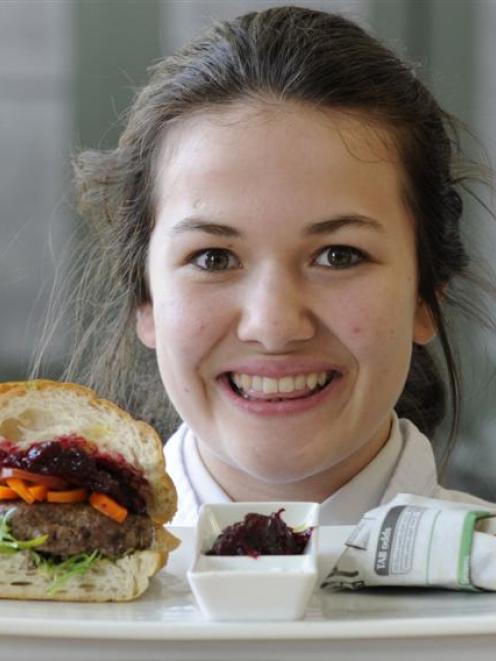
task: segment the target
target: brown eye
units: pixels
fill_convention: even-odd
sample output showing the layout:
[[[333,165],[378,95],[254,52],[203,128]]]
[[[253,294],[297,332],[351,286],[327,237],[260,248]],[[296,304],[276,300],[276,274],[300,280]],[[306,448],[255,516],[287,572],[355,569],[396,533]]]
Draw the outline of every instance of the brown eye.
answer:
[[[335,269],[343,269],[355,266],[365,260],[365,255],[360,251],[349,246],[331,246],[322,250],[317,259],[317,263],[321,266],[331,267]]]
[[[231,267],[230,259],[231,261],[232,255],[227,250],[215,248],[213,249],[207,249],[197,253],[192,260],[199,269],[207,271],[224,271]]]

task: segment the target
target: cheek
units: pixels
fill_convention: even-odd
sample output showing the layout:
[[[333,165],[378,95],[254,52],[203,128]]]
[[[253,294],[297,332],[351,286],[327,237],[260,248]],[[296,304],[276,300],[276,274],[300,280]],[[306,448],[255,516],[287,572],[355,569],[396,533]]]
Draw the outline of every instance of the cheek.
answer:
[[[412,345],[412,311],[409,299],[401,290],[393,289],[386,283],[381,286],[361,286],[354,294],[349,292],[342,299],[338,307],[339,313],[335,319],[334,325],[341,340],[357,360],[391,365],[391,357],[401,354]]]
[[[180,291],[176,289],[173,293],[164,295],[161,299],[155,301],[156,326],[158,330],[157,345],[157,353],[164,369],[168,366],[175,366],[176,370],[187,369],[195,369],[216,343],[224,331],[227,323],[227,315],[223,313],[220,300],[213,302],[206,296],[195,294],[189,291]]]

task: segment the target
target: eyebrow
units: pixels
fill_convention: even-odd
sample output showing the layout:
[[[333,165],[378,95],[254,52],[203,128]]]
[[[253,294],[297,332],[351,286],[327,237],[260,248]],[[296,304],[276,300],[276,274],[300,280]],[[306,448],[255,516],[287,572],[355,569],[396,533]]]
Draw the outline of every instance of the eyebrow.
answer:
[[[343,227],[349,227],[349,226],[373,230],[381,233],[385,233],[385,229],[383,225],[375,219],[359,214],[343,214],[306,226],[302,232],[302,236],[313,236],[327,234],[335,232]],[[192,231],[200,231],[212,235],[228,238],[244,238],[245,234],[236,228],[225,224],[215,223],[201,217],[191,216],[182,219],[172,227],[169,233],[172,236]]]

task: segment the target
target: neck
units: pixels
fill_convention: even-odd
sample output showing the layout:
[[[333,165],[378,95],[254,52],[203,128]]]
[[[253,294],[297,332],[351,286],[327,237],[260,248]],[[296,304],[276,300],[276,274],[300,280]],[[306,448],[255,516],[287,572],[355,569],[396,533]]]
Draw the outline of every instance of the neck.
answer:
[[[237,467],[226,463],[214,454],[198,439],[198,450],[201,458],[206,468],[218,484],[233,501],[266,501],[275,500],[323,502],[361,471],[373,460],[389,438],[392,420],[388,420],[378,434],[364,446],[338,464],[332,466],[326,470],[301,480],[287,483],[273,483],[261,480]]]

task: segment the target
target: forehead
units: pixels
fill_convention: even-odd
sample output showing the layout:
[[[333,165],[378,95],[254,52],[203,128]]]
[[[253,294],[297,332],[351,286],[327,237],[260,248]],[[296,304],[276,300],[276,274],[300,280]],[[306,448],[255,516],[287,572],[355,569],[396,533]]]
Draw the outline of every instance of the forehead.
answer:
[[[251,102],[197,112],[169,129],[165,137],[157,164],[156,190],[158,209],[184,207],[185,212],[201,209],[231,214],[242,205],[246,211],[252,210],[272,217],[305,208],[310,215],[320,215],[330,203],[348,212],[350,204],[371,206],[380,214],[402,206],[402,168],[392,135],[388,130],[352,112],[321,110],[302,104],[258,103]]]

